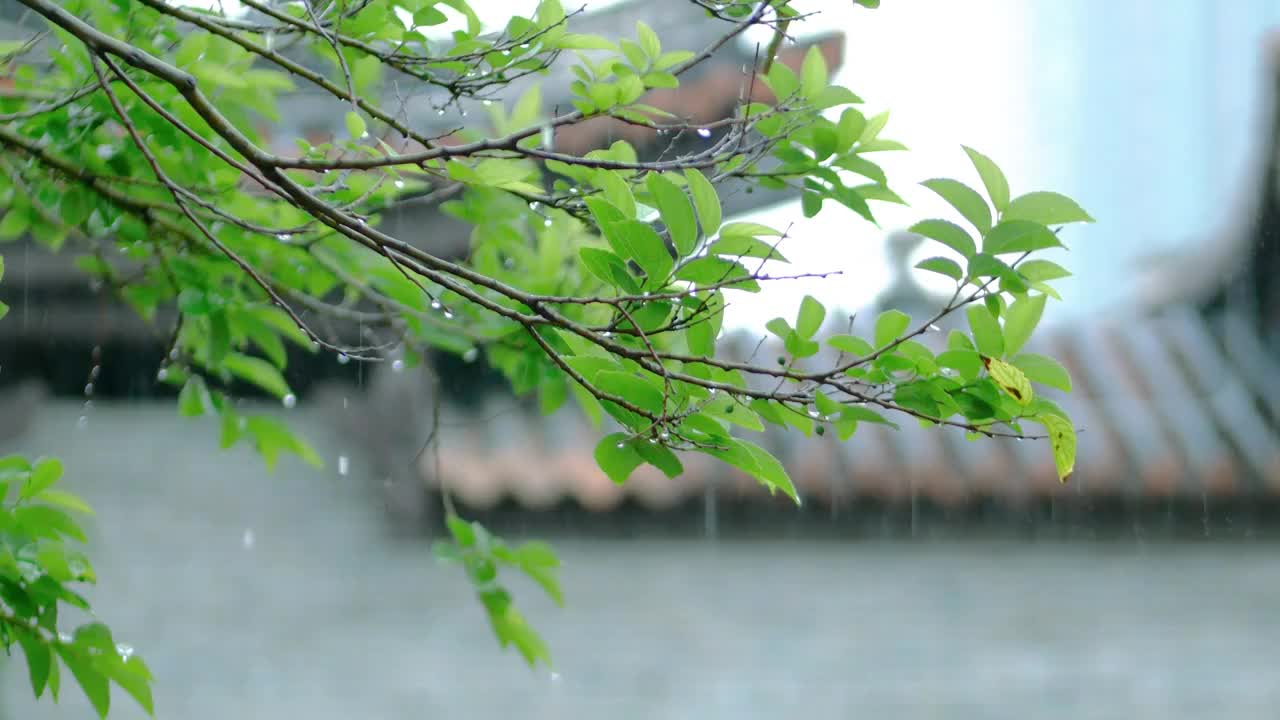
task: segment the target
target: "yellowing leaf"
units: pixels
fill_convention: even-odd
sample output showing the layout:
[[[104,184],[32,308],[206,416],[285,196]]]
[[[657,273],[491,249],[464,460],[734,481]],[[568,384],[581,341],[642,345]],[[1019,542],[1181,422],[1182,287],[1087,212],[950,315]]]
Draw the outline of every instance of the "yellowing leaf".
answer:
[[[1033,391],[1030,382],[1022,372],[1016,367],[998,359],[987,357],[982,358],[990,376],[1002,389],[1022,405],[1027,405],[1033,398]]]
[[[1048,433],[1055,464],[1060,481],[1065,483],[1074,470],[1077,445],[1077,438],[1074,428],[1068,419],[1058,415],[1046,413],[1036,417],[1035,421],[1043,425]]]

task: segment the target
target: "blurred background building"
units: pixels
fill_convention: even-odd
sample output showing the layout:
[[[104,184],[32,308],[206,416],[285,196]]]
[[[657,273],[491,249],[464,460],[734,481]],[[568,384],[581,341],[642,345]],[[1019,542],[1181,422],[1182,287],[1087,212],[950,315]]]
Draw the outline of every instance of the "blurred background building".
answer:
[[[914,183],[935,176],[971,177],[960,142],[995,157],[1017,191],[1056,188],[1078,199],[1099,223],[1070,230],[1064,263],[1075,272],[1038,343],[1069,363],[1078,389],[1061,400],[1082,427],[1077,475],[1058,485],[1046,449],[1035,443],[971,442],[942,430],[861,428],[850,442],[767,433],[807,499],[803,511],[770,499],[746,478],[694,460],[677,482],[642,470],[619,489],[593,466],[595,434],[572,409],[543,420],[479,368],[442,353],[434,365],[447,387],[440,458],[417,456],[431,401],[425,376],[338,365],[332,358],[294,357],[289,377],[303,399],[288,415],[327,456],[324,474],[289,464],[270,476],[249,452],[221,452],[209,423],[176,420],[172,400],[154,381],[163,346],[69,265],[22,241],[0,247],[8,267],[0,297],[14,308],[0,326],[0,449],[61,454],[72,483],[99,509],[92,533],[102,579],[95,605],[156,669],[159,717],[596,717],[750,718],[767,716],[1272,718],[1280,702],[1279,630],[1271,620],[1280,592],[1274,537],[1280,525],[1280,186],[1280,1],[890,2],[873,13],[833,0],[813,1],[825,14],[787,53],[793,63],[815,42],[851,89],[894,114],[888,134],[913,148],[884,165],[912,209],[882,211],[879,229],[833,207],[806,223],[789,196],[728,193],[734,211],[781,226],[797,220],[790,257],[805,270],[845,269],[842,279],[772,290],[736,306],[731,321],[743,333],[727,352],[749,353],[762,323],[809,292],[870,322],[877,307],[929,308],[933,288],[903,271],[921,250],[895,230],[945,210]],[[569,609],[555,610],[524,586],[516,597],[553,648],[557,672],[533,674],[497,648],[457,568],[435,566],[427,550],[440,483],[448,483],[467,513],[514,537],[550,537],[563,552]],[[699,48],[716,32],[687,1],[587,3],[595,33],[623,34],[642,18],[672,47]],[[660,104],[695,118],[715,119],[734,105],[757,38],[748,38]],[[7,667],[0,718],[89,717],[89,709],[70,688],[62,706],[32,705],[20,659]],[[323,98],[298,95],[279,136],[327,134],[342,121]],[[396,233],[431,222],[441,252],[464,253],[466,228],[406,205],[384,220]],[[625,131],[599,124],[556,143],[586,151]],[[421,120],[446,125],[460,117],[439,118],[425,96]],[[659,138],[631,137],[644,154],[661,151]],[[92,366],[102,367],[91,398],[83,390]]]

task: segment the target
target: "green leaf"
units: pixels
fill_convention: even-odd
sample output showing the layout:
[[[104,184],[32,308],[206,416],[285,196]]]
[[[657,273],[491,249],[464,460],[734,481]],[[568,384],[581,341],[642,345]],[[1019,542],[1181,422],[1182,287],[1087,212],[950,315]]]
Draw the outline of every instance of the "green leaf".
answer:
[[[937,241],[956,251],[966,258],[972,258],[976,251],[976,245],[970,234],[957,224],[942,219],[932,219],[919,222],[910,227],[909,231]]]
[[[787,262],[787,259],[770,244],[753,237],[740,235],[734,235],[726,237],[721,237],[710,245],[707,250],[708,254],[732,257],[747,257],[776,260],[782,262]]]
[[[594,379],[594,383],[600,390],[624,398],[635,406],[656,415],[663,411],[664,401],[662,390],[644,378],[625,372],[611,370],[599,372]]]
[[[1001,360],[989,357],[984,360],[988,373],[998,386],[1021,405],[1026,405],[1033,400],[1034,394],[1030,383],[1024,374],[1016,367]]]
[[[775,458],[762,448],[748,441],[732,438],[726,438],[724,447],[708,447],[698,448],[699,451],[717,458],[745,472],[757,480],[772,492],[780,490],[800,505],[800,500],[792,483],[783,466]]]
[[[1047,260],[1035,259],[1029,259],[1017,265],[1017,271],[1030,281],[1041,282],[1068,277],[1072,274],[1056,263]]]
[[[566,33],[557,40],[555,44],[562,49],[587,50],[606,50],[614,52],[618,51],[617,44],[602,37],[593,35],[573,33]]]
[[[711,182],[697,169],[690,168],[685,171],[685,175],[703,233],[707,237],[714,235],[720,228],[722,220],[722,207],[717,193]]]
[[[816,109],[825,109],[841,105],[861,103],[862,99],[851,91],[844,87],[832,85],[826,85],[810,98],[810,105]],[[847,144],[844,148],[848,148]]]
[[[647,180],[647,186],[654,199],[662,219],[670,234],[672,241],[681,257],[688,256],[695,249],[697,233],[694,210],[683,190],[670,180],[658,173],[649,173]]]
[[[1040,191],[1026,194],[1012,200],[1002,215],[1002,220],[1025,220],[1047,225],[1058,225],[1079,222],[1095,222],[1074,200],[1055,192]]]
[[[803,339],[811,339],[819,330],[826,315],[825,307],[812,296],[806,295],[801,303],[796,322],[796,331]]]
[[[994,227],[984,238],[983,249],[984,253],[992,255],[1020,252],[1026,252],[1063,246],[1056,234],[1040,223],[1023,220],[1010,220],[1006,219]]]
[[[806,99],[812,100],[828,85],[828,69],[818,44],[810,45],[810,47],[803,61],[801,71],[801,96]]]
[[[1011,358],[1010,363],[1020,369],[1029,380],[1067,392],[1072,391],[1072,384],[1069,372],[1055,359],[1043,355],[1031,353],[1023,353]]]
[[[754,238],[764,236],[781,236],[782,233],[770,227],[756,223],[748,222],[734,222],[723,225],[720,230],[720,236],[722,239],[732,237],[736,237],[740,236]]]
[[[921,183],[944,199],[980,231],[984,235],[991,227],[991,215],[989,207],[981,195],[963,183],[952,179],[939,178],[925,181]]]
[[[967,308],[967,315],[977,349],[982,355],[998,358],[1004,355],[1004,340],[999,323],[985,306],[973,304]]]
[[[659,443],[650,441],[636,444],[636,451],[645,461],[661,470],[667,477],[673,479],[680,476],[683,472],[682,464],[676,455],[667,447]]]
[[[613,229],[622,244],[646,275],[645,286],[651,288],[660,286],[665,283],[674,265],[674,261],[663,240],[651,226],[638,221],[628,220],[613,224]]]
[[[279,398],[289,395],[291,391],[285,379],[278,369],[270,363],[259,358],[236,353],[229,353],[223,363],[223,367],[241,379],[254,384]]]
[[[60,459],[48,457],[37,460],[20,493],[20,499],[25,500],[37,495],[54,484],[62,477],[64,469]]]
[[[15,625],[11,631],[17,638],[27,660],[30,683],[34,694],[37,698],[41,697],[49,679],[52,654],[48,645],[32,631]]]
[[[636,27],[637,31],[637,38],[641,47],[650,59],[655,59],[661,55],[661,44],[658,36],[648,25],[639,20]]]
[[[612,252],[598,248],[587,247],[579,250],[580,259],[588,271],[609,286],[620,287],[625,293],[634,294],[640,291],[638,284],[628,271],[622,259]]]
[[[95,668],[91,660],[82,650],[62,643],[53,645],[59,656],[69,669],[101,719],[107,717],[110,705],[110,695],[107,677]]]
[[[345,115],[345,125],[350,137],[354,139],[359,139],[367,136],[367,128],[365,120],[357,113],[353,111],[348,111]]]
[[[179,413],[185,417],[195,417],[203,415],[211,405],[208,390],[203,378],[194,374],[183,387],[179,394],[178,401]]]
[[[262,456],[269,470],[273,470],[282,451],[297,454],[304,462],[315,467],[323,467],[323,461],[311,445],[291,431],[286,424],[273,418],[262,416],[252,416],[245,419],[245,433],[254,439],[258,451]]]
[[[612,481],[618,484],[622,484],[636,468],[644,462],[626,434],[620,433],[613,433],[600,440],[595,449],[594,456],[598,465]]]
[[[970,147],[962,146],[976,169],[987,191],[992,204],[998,212],[1003,212],[1009,204],[1010,192],[1007,180],[998,166],[988,157]]]
[[[1003,333],[1004,337],[1005,353],[1011,355],[1016,353],[1029,339],[1040,320],[1046,304],[1046,295],[1027,295],[1017,300],[1011,304],[1006,312]]]
[[[1055,414],[1045,413],[1033,419],[1045,427],[1049,435],[1051,448],[1060,481],[1065,483],[1074,470],[1077,445],[1077,438],[1074,428],[1069,420]]]
[[[0,301],[0,319],[2,319],[8,314],[10,307],[5,303]]]
[[[978,378],[983,367],[981,356],[974,350],[952,349],[941,353],[936,358],[937,364],[941,367],[956,370],[965,381],[972,382]]]
[[[55,489],[46,489],[38,495],[37,499],[43,502],[87,515],[93,515],[94,513],[91,507],[80,498],[72,493]]]
[[[151,687],[152,678],[149,670],[143,661],[135,654],[107,666],[112,680],[138,703],[148,715],[154,716],[154,705]]]
[[[718,257],[702,256],[685,263],[676,273],[676,279],[707,285],[742,280],[727,286],[732,289],[755,291],[759,289],[758,282],[750,278],[751,273],[740,263]]]
[[[871,354],[874,350],[873,346],[862,339],[857,337],[845,334],[831,336],[827,341],[828,345],[837,350],[854,356],[858,358],[864,357]]]
[[[621,213],[624,219],[635,219],[637,211],[635,200],[629,183],[621,177],[618,172],[607,170],[600,170],[595,178],[596,184],[601,189],[605,199]]]
[[[916,264],[916,268],[936,273],[950,277],[958,281],[963,279],[964,275],[963,269],[954,261],[948,258],[940,257],[931,257]]]
[[[877,318],[874,331],[875,347],[882,348],[888,345],[901,336],[906,330],[910,322],[910,316],[900,311],[892,309],[880,314]]]

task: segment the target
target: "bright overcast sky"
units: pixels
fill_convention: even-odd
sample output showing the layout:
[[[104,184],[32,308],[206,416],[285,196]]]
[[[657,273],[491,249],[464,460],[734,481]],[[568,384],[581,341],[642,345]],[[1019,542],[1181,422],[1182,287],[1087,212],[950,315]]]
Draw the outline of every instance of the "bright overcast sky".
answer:
[[[884,154],[876,158],[888,172],[890,184],[912,207],[874,203],[881,229],[831,201],[818,217],[805,221],[796,202],[752,215],[751,219],[783,229],[793,222],[792,238],[781,248],[793,264],[770,270],[778,272],[815,272],[839,270],[841,274],[829,279],[766,283],[760,294],[730,293],[726,325],[758,328],[777,314],[793,315],[803,295],[812,293],[830,307],[852,311],[864,306],[883,290],[889,276],[883,253],[884,235],[926,217],[955,214],[918,182],[943,175],[978,183],[960,144],[968,144],[991,156],[1005,171],[1014,187],[1026,187],[1035,168],[1026,167],[1026,105],[1017,98],[1022,87],[1018,58],[1028,55],[1020,46],[1022,9],[1018,0],[917,0],[884,3],[882,8],[869,12],[849,0],[796,0],[798,10],[822,12],[799,28],[800,36],[840,30],[846,35],[845,62],[836,80],[865,99],[867,114],[890,108],[892,115],[884,136],[906,143],[911,152]],[[484,0],[471,3],[485,21],[500,26],[512,12],[529,13],[537,0]],[[611,5],[622,0],[588,0],[589,9]],[[238,11],[236,0],[223,0],[225,10]],[[217,4],[217,0],[178,0],[192,4]],[[764,36],[746,40],[767,42],[767,31],[760,29]]]

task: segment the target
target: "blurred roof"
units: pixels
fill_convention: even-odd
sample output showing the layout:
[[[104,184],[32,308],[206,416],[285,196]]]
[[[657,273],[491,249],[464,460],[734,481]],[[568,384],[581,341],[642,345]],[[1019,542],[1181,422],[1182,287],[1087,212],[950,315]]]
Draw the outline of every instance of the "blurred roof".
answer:
[[[1064,359],[1077,383],[1073,394],[1050,393],[1081,428],[1076,472],[1065,485],[1058,482],[1049,448],[1045,442],[991,439],[969,442],[957,428],[921,428],[911,418],[899,417],[900,430],[865,424],[844,444],[830,434],[805,438],[794,430],[743,435],[769,447],[788,468],[806,503],[838,506],[865,498],[886,500],[922,498],[946,505],[988,498],[1016,503],[1042,498],[1084,502],[1103,496],[1138,498],[1280,497],[1280,361],[1265,350],[1245,319],[1230,314],[1211,321],[1180,304],[1147,318],[1117,319],[1052,331],[1026,349]],[[672,481],[650,466],[642,466],[624,486],[614,485],[596,466],[591,453],[600,435],[571,406],[540,422],[510,408],[510,401],[465,416],[446,413],[440,430],[440,478],[435,477],[435,459],[426,456],[420,469],[423,480],[435,488],[443,482],[464,505],[483,509],[508,499],[535,511],[569,500],[591,510],[607,510],[630,498],[651,509],[670,508],[713,487],[721,497],[768,500],[767,492],[754,480],[704,455],[682,454],[686,473]],[[750,351],[751,344],[739,343],[739,357]],[[765,347],[757,355],[770,358],[775,350]]]

